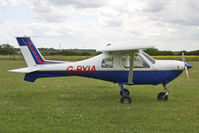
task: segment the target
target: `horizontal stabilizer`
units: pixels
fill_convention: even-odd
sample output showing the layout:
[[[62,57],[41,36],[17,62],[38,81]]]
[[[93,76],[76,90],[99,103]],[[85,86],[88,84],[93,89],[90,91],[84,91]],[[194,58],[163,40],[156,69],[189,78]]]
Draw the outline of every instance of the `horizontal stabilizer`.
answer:
[[[35,67],[25,67],[27,68],[21,68],[12,70],[8,70],[11,72],[22,73],[29,73],[34,72],[39,70],[39,68]]]

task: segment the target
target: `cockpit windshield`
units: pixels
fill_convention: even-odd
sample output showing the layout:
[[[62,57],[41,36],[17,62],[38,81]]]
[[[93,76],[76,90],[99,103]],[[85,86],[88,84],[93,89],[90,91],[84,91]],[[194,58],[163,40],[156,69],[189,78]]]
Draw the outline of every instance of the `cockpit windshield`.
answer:
[[[144,52],[141,53],[153,64],[155,64],[155,60],[150,56],[146,53]]]

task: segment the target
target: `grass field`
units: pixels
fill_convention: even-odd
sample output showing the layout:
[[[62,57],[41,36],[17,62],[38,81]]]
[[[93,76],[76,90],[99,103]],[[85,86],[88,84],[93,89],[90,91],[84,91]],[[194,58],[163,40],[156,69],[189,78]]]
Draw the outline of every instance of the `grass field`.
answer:
[[[167,85],[170,89],[170,92],[168,102],[158,102],[156,99],[158,93],[164,89],[161,85],[155,86],[147,85],[126,87],[130,90],[132,99],[132,104],[128,105],[124,105],[120,104],[119,85],[99,80],[77,77],[70,77],[52,78],[40,79],[33,83],[23,81],[24,74],[20,74],[7,72],[7,70],[18,68],[26,66],[24,61],[20,60],[0,60],[0,133],[73,133],[144,133],[142,132],[151,133],[165,132],[170,133],[178,132],[180,133],[184,132],[199,133],[199,62],[188,62],[193,65],[193,68],[189,70],[190,80],[187,80],[185,73],[181,75],[175,80]]]

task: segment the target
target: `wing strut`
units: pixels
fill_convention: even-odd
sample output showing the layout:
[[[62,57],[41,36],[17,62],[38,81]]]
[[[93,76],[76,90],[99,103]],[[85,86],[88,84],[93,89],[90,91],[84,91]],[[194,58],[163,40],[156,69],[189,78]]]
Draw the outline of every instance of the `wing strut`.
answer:
[[[130,52],[130,62],[129,73],[128,80],[128,84],[134,84],[132,83],[133,77],[133,68],[134,54],[136,52]]]

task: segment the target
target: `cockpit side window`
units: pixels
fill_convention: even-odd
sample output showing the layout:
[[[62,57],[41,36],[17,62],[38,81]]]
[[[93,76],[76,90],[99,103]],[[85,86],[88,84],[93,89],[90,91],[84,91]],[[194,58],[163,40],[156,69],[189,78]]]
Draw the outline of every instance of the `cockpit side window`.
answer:
[[[101,66],[104,68],[113,68],[113,57],[108,57],[110,58],[106,58],[102,60],[102,62]]]
[[[136,68],[150,68],[149,64],[140,56],[138,55],[140,54],[135,54],[134,58],[134,62],[133,67]]]
[[[134,57],[133,67],[136,68],[150,68],[149,64],[138,54],[135,54]],[[125,55],[121,56],[122,60],[122,66],[125,68],[129,68],[130,64],[129,59],[131,58],[127,55],[123,56]]]
[[[122,61],[122,63],[121,63],[124,68],[129,68],[130,64],[130,60],[129,62],[130,57],[129,54],[125,54],[127,55],[121,55]]]

